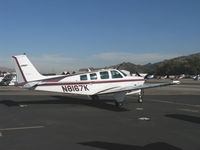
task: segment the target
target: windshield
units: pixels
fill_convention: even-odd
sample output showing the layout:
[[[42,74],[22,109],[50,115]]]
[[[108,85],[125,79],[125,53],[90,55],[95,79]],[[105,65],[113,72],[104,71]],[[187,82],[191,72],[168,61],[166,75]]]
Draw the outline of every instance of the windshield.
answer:
[[[122,71],[118,70],[125,76],[127,76],[127,74],[126,74]]]
[[[123,77],[118,71],[114,70],[111,71],[112,78],[123,78]]]

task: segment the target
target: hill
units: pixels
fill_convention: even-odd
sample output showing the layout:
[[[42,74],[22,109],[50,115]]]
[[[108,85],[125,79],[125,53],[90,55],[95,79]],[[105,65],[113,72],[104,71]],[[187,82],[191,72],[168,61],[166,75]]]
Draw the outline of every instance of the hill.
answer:
[[[167,60],[162,61],[157,63],[151,64],[151,63],[144,65],[138,65],[128,62],[124,62],[120,64],[112,66],[109,67],[111,68],[117,68],[121,70],[127,70],[131,72],[132,73],[139,72],[143,73],[145,72],[150,74],[165,75],[173,75],[188,74],[195,75],[200,74],[200,53],[196,53],[198,54],[194,54],[187,56],[183,56]],[[107,68],[109,68],[108,66]]]
[[[132,63],[128,62],[124,62],[120,64],[111,66],[103,67],[106,68],[116,68],[122,70],[127,70],[131,72],[132,73],[136,73],[136,72],[153,74],[160,75],[175,75],[186,74],[195,75],[200,74],[200,53],[196,53],[198,54],[194,54],[187,56],[183,56],[167,60],[162,61],[157,63],[152,64],[150,63],[143,65],[139,65]],[[4,67],[0,67],[0,72],[12,72],[15,70],[13,69],[12,69]],[[85,71],[87,71],[87,69],[82,69]],[[96,68],[91,68],[92,70]],[[101,68],[97,68],[95,69],[99,69]]]
[[[143,65],[138,65],[128,62],[123,62],[123,63],[116,65],[115,65],[108,67],[105,68],[115,68],[121,70],[125,70],[130,71],[130,73],[140,72],[144,72],[145,70]]]
[[[167,60],[154,64],[155,66],[155,68],[154,73],[158,75],[173,75],[188,74],[195,75],[200,74],[200,53],[196,53],[198,54],[194,54],[187,56],[178,57],[173,59]]]

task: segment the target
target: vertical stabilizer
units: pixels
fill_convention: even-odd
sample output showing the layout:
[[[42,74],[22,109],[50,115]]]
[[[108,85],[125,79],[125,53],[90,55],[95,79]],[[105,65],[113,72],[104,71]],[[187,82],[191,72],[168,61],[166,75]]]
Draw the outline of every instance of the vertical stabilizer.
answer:
[[[14,56],[12,57],[14,61],[16,73],[17,75],[17,79],[18,83],[28,82],[37,80],[41,80],[45,78],[44,76],[39,73],[27,57],[26,55],[17,55],[19,56]]]

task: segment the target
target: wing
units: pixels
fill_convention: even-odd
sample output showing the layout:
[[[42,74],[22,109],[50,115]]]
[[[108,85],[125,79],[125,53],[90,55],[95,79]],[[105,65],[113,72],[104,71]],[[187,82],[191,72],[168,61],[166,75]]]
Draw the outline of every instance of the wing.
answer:
[[[163,86],[167,86],[172,85],[180,84],[180,81],[172,81],[174,82],[166,83],[162,83],[148,84],[144,84],[140,86],[132,86],[122,87],[118,87],[110,89],[104,90],[105,91],[101,91],[95,94],[99,95],[104,94],[109,94],[121,92],[130,92],[136,90],[151,88],[159,87]]]

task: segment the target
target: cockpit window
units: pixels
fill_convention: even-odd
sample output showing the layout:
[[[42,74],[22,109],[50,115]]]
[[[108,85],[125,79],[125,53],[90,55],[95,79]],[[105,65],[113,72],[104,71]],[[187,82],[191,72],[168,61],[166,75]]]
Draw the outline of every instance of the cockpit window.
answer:
[[[87,75],[81,75],[80,78],[81,81],[87,80]]]
[[[103,71],[105,72],[100,72],[100,75],[101,79],[109,79],[109,75],[107,71]]]
[[[90,73],[90,79],[93,80],[97,80],[97,74],[96,73],[92,73],[91,75]]]
[[[124,78],[122,76],[118,71],[112,70],[111,72],[112,78]]]
[[[127,73],[126,75],[123,71],[119,70],[124,76],[127,76]]]

